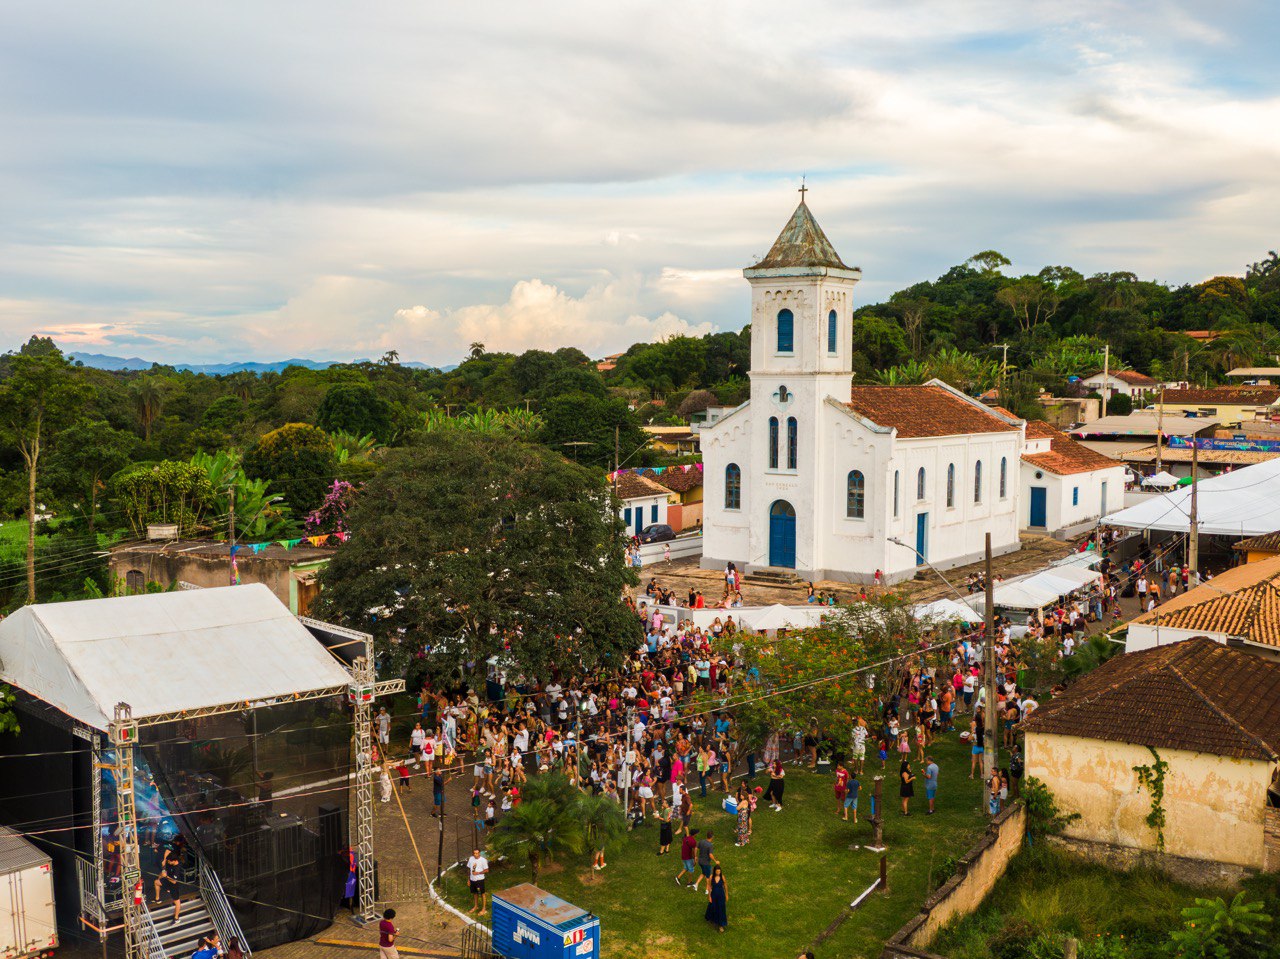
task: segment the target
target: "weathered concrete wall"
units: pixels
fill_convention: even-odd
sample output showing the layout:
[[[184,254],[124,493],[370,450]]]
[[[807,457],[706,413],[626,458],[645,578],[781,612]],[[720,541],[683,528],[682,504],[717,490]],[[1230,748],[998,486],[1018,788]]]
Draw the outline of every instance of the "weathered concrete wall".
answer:
[[[1154,849],[1137,848],[1062,836],[1046,836],[1047,843],[1074,856],[1097,864],[1115,872],[1126,872],[1141,868],[1162,872],[1177,881],[1191,886],[1220,888],[1238,886],[1243,880],[1257,871],[1240,865],[1160,853]]]
[[[1264,866],[1263,820],[1272,765],[1263,761],[1229,759],[1179,750],[1160,750],[1161,758],[1170,765],[1164,780],[1165,853],[1172,856],[1260,869]],[[1082,818],[1065,829],[1064,837],[1144,850],[1156,850],[1157,834],[1145,821],[1152,807],[1149,791],[1140,787],[1133,767],[1155,763],[1149,749],[1137,745],[1031,732],[1026,736],[1026,773],[1042,780],[1051,789],[1064,812],[1078,812]]]
[[[993,819],[983,837],[961,859],[956,874],[925,901],[920,912],[889,939],[882,953],[882,959],[898,957],[929,957],[933,954],[921,951],[931,943],[941,929],[957,918],[973,912],[988,895],[1022,845],[1026,824],[1025,807],[1020,803],[1014,803]]]

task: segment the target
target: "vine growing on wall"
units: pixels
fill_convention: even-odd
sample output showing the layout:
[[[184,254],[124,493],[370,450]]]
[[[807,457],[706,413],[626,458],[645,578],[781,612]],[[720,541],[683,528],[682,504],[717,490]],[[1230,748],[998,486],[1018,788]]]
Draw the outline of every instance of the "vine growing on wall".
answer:
[[[1151,810],[1145,818],[1146,824],[1155,831],[1157,849],[1161,852],[1165,851],[1164,829],[1166,822],[1166,811],[1163,803],[1165,779],[1169,764],[1162,759],[1155,748],[1147,746],[1155,761],[1151,764],[1131,767],[1138,777],[1139,788],[1145,788],[1151,796]]]

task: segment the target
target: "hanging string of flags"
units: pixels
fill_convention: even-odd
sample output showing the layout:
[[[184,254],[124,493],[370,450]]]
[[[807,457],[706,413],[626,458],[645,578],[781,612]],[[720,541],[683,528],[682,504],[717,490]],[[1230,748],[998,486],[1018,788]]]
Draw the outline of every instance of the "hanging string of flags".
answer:
[[[607,474],[607,479],[611,481],[624,475],[640,475],[651,474],[655,476],[660,476],[666,471],[687,473],[691,471],[703,472],[703,464],[699,462],[695,464],[686,464],[667,467],[646,467],[624,468]]]
[[[234,556],[243,550],[249,550],[255,555],[274,545],[290,550],[304,542],[317,547],[344,542],[349,539],[349,534],[345,532],[333,533],[266,542],[236,544],[229,549],[234,563]]]

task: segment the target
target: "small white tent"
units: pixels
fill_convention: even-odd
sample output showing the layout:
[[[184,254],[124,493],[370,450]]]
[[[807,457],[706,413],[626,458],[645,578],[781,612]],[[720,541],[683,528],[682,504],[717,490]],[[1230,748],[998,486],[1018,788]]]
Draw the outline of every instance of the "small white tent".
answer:
[[[1166,471],[1162,471],[1153,475],[1146,477],[1141,481],[1141,485],[1146,487],[1169,488],[1176,486],[1178,482],[1178,478]]]
[[[0,623],[0,679],[96,729],[107,730],[117,703],[129,703],[135,720],[239,702],[258,703],[305,692],[344,691],[352,681],[346,669],[262,583],[22,607]]]
[[[983,622],[983,616],[978,614],[970,607],[954,599],[944,598],[928,603],[918,605],[912,608],[916,618],[923,621],[945,622],[958,621],[971,624]]]
[[[790,607],[778,604],[754,609],[739,609],[740,619],[744,626],[750,630],[773,632],[779,629],[804,628],[819,625],[823,616],[833,611],[830,607],[815,605],[800,607]]]

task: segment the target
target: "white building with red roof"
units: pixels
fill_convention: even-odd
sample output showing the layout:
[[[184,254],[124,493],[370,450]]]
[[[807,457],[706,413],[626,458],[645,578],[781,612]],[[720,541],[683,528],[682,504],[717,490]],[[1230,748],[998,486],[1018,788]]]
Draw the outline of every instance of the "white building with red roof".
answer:
[[[1021,484],[1023,488],[1020,522],[1021,527],[1037,532],[1073,534],[1095,525],[1100,517],[1123,506],[1126,470],[1124,464],[1088,447],[1044,422],[1031,421],[1026,424],[1026,444],[1021,460]]]
[[[743,271],[752,292],[751,399],[703,429],[704,487],[704,567],[719,567],[730,561],[749,571],[765,568],[792,569],[803,578],[869,582],[879,569],[888,583],[912,577],[925,561],[943,569],[980,558],[988,531],[996,554],[1019,549],[1019,464],[1024,444],[1023,421],[987,406],[939,381],[913,386],[855,386],[852,381],[853,289],[862,272],[843,263],[803,200],[764,259]]]

